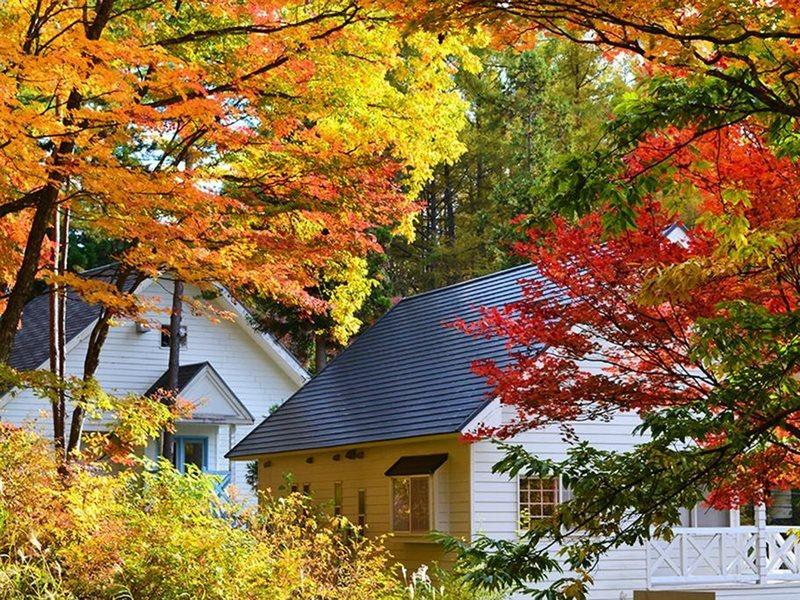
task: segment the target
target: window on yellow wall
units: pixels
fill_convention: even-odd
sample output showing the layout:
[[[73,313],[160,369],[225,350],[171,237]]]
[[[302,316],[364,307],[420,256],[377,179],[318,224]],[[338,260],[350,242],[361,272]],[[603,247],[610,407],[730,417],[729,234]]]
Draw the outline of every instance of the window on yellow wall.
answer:
[[[366,490],[362,488],[358,490],[358,511],[357,518],[358,526],[363,527],[366,525]]]
[[[310,483],[304,483],[303,486],[303,494],[307,496],[310,496],[311,492],[311,487]]]
[[[338,516],[342,514],[343,498],[343,491],[342,482],[334,482],[334,515]]]
[[[395,532],[424,533],[431,530],[431,476],[424,475],[420,476],[396,477],[392,478],[392,527]]]

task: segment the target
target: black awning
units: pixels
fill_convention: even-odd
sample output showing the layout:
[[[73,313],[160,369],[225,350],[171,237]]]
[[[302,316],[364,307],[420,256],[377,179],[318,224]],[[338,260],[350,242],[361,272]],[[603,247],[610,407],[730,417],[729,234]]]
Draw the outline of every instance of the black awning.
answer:
[[[385,473],[386,476],[432,475],[447,459],[449,454],[444,453],[442,454],[418,455],[414,456],[405,456],[396,461]]]

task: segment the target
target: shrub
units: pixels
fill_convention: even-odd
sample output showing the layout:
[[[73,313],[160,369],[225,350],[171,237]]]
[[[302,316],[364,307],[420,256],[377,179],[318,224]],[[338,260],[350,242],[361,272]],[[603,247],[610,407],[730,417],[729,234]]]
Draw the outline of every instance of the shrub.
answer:
[[[390,556],[378,541],[366,539],[344,519],[326,515],[297,493],[284,498],[264,498],[258,512],[216,497],[213,479],[196,471],[182,475],[166,463],[98,475],[99,467],[75,466],[68,475],[60,476],[49,443],[29,432],[4,426],[0,431],[0,598],[158,598],[163,600],[193,598],[218,599],[391,599],[403,597],[403,587],[390,568]]]
[[[410,574],[402,567],[401,570],[404,586],[405,597],[409,600],[501,600],[506,596],[501,592],[492,592],[477,590],[456,574],[437,567],[431,569],[425,565]]]
[[[0,600],[145,599],[177,600],[186,598],[276,600],[482,600],[456,577],[437,570],[432,582],[423,568],[404,583],[380,539],[367,539],[344,518],[329,515],[298,493],[282,498],[264,496],[257,511],[216,496],[214,479],[195,470],[183,475],[166,463],[144,464],[113,473],[98,465],[71,465],[69,473],[59,473],[50,443],[30,432],[0,424]]]

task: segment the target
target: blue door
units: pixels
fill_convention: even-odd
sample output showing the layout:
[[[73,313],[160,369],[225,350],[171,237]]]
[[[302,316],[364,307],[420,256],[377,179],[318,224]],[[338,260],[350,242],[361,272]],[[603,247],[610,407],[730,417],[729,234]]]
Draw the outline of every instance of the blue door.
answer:
[[[185,473],[187,465],[193,465],[200,471],[208,471],[208,437],[201,437],[177,436],[174,439],[174,464],[179,471]]]

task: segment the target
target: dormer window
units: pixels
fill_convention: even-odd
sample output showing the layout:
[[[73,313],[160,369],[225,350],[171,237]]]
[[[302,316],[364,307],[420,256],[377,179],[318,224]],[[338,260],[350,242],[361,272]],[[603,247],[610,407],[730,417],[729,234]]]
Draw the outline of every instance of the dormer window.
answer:
[[[162,324],[161,327],[161,344],[160,344],[162,348],[169,348],[170,344],[170,328],[169,324]],[[181,325],[179,330],[180,332],[180,347],[186,348],[187,344],[187,329],[185,325]]]

